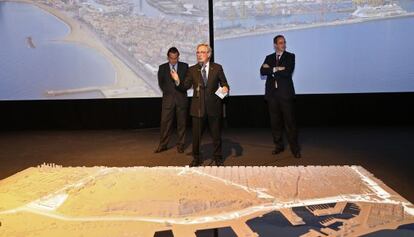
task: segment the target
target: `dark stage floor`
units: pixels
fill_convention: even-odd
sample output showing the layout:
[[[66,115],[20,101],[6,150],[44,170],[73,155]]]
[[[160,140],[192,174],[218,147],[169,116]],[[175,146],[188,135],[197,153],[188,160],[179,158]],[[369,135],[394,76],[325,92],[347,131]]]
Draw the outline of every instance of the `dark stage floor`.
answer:
[[[342,165],[361,165],[396,191],[411,202],[414,202],[413,171],[414,128],[305,128],[301,130],[300,139],[302,147],[302,159],[294,159],[288,149],[280,155],[274,157],[271,153],[273,146],[269,129],[225,129],[223,135],[223,152],[226,159],[225,165],[232,166],[255,166]],[[155,129],[139,130],[81,131],[43,131],[3,132],[0,136],[0,179],[10,176],[21,170],[46,162],[54,163],[66,166],[187,166],[191,160],[191,138],[188,132],[186,154],[178,154],[174,146],[174,141],[170,141],[171,149],[159,154],[152,153],[158,144],[159,130]],[[212,152],[212,144],[208,133],[205,133],[202,149],[206,160],[204,165],[209,165]]]

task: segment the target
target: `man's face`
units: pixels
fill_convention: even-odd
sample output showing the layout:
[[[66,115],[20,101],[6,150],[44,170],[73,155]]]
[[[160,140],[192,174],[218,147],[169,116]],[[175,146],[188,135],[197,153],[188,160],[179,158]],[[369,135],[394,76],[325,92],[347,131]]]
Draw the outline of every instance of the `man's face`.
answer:
[[[197,61],[200,63],[207,63],[209,61],[208,48],[205,46],[202,46],[198,47],[196,54],[197,57]]]
[[[281,52],[285,51],[286,49],[286,42],[284,38],[283,37],[279,37],[274,45],[276,51]]]
[[[179,60],[179,56],[178,53],[169,53],[168,56],[168,62],[173,65],[177,64],[178,60]]]

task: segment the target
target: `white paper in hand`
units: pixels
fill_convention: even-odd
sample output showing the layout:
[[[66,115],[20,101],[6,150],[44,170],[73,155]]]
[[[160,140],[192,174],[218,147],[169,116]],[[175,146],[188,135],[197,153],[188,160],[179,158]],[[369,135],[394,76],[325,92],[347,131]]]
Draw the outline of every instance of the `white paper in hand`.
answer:
[[[216,95],[222,99],[228,95],[228,92],[224,93],[223,91],[223,87],[219,87],[215,93]]]

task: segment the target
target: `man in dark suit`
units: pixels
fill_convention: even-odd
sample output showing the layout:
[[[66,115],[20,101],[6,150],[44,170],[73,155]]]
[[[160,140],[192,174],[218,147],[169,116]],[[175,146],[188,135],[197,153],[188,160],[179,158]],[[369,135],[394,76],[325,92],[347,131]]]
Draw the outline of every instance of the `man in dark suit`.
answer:
[[[221,131],[223,107],[223,103],[221,98],[215,94],[215,93],[221,85],[223,93],[228,93],[229,87],[222,66],[212,62],[210,60],[212,50],[208,44],[201,44],[197,46],[197,58],[198,64],[191,66],[186,74],[184,82],[179,80],[180,76],[177,74],[173,75],[176,85],[185,91],[192,87],[195,90],[191,104],[190,115],[192,116],[193,152],[193,160],[189,166],[198,166],[202,164],[202,160],[200,157],[200,141],[206,124],[208,123],[210,134],[213,140],[214,148],[214,161],[217,166],[223,165]]]
[[[265,59],[263,64],[260,69],[261,75],[266,76],[265,94],[265,98],[268,104],[273,138],[275,148],[271,153],[275,155],[284,151],[283,132],[283,128],[285,129],[290,148],[292,153],[295,158],[301,158],[300,148],[298,142],[298,130],[296,124],[294,106],[295,92],[292,77],[295,66],[295,54],[286,51],[286,41],[283,35],[279,35],[274,38],[275,53],[268,55]]]
[[[168,144],[172,133],[174,116],[176,117],[177,127],[177,151],[180,153],[184,153],[186,123],[188,103],[187,92],[180,90],[176,87],[175,82],[172,77],[172,72],[177,73],[182,79],[186,75],[188,68],[188,63],[179,62],[179,52],[177,48],[173,47],[167,51],[168,62],[159,66],[158,75],[158,82],[163,94],[162,101],[162,106],[160,130],[160,142],[158,148],[154,151],[157,153],[167,150]]]

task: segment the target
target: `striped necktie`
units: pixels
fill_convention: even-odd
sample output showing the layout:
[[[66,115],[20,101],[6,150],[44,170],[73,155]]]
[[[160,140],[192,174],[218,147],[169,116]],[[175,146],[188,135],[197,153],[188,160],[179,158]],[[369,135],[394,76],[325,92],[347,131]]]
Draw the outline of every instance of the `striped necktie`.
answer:
[[[203,65],[202,70],[202,76],[204,84],[205,87],[207,84],[207,79],[208,81],[206,70],[206,65]]]

